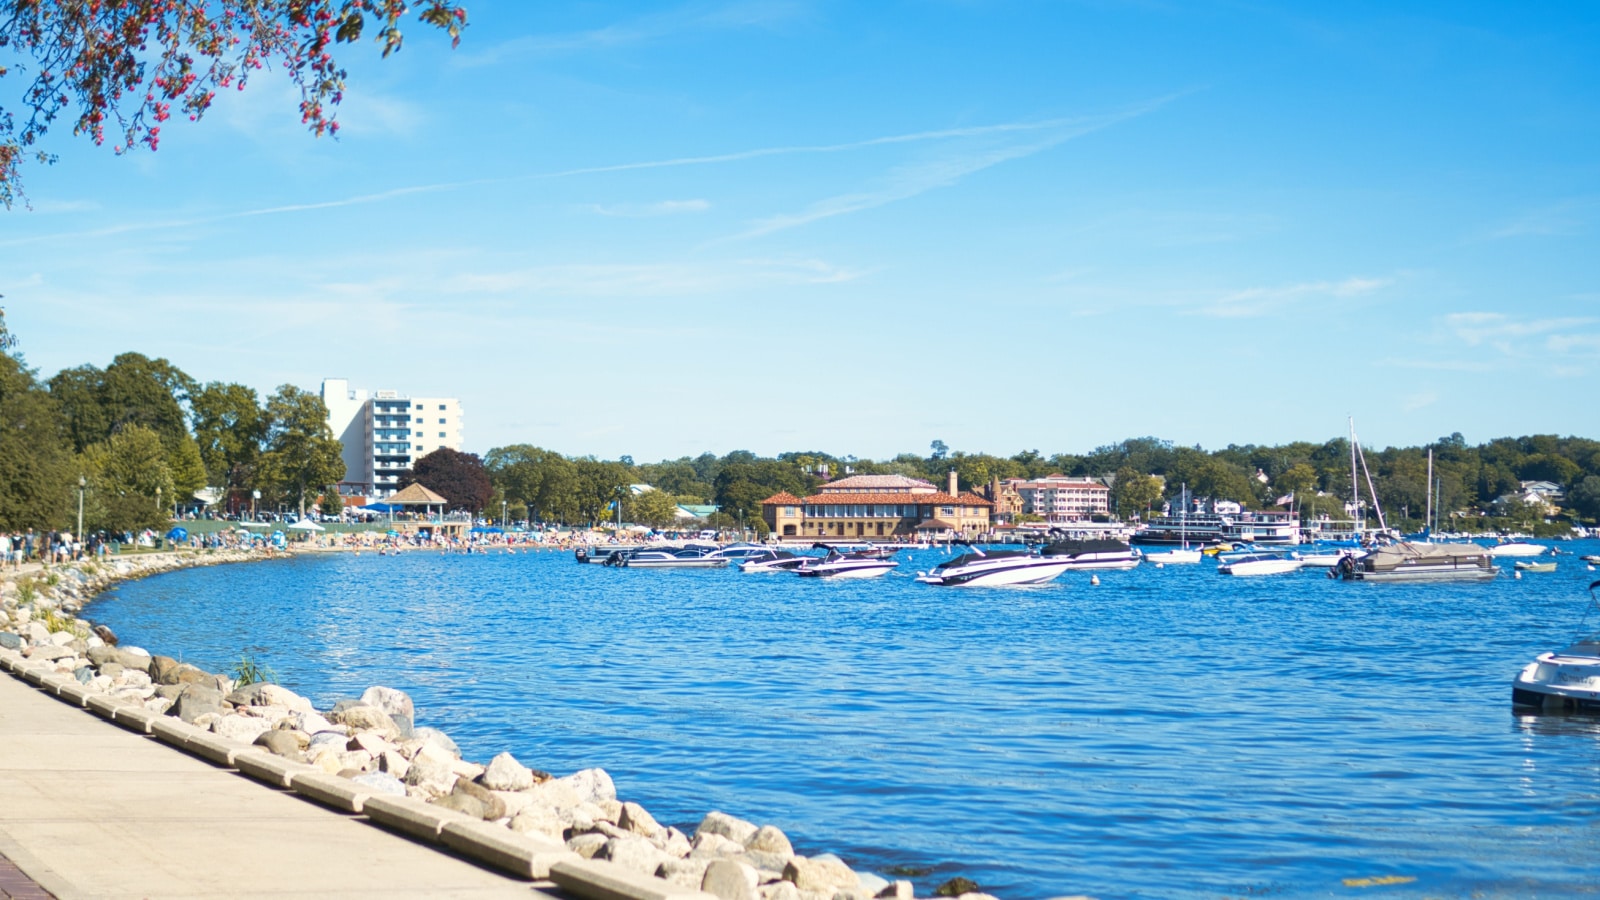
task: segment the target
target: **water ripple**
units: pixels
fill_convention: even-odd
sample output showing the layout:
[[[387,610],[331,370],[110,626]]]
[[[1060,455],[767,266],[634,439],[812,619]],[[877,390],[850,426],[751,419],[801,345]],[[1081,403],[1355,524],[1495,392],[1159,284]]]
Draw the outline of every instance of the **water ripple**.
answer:
[[[1570,639],[1585,601],[1582,567],[1565,558],[1558,573],[1480,585],[1406,586],[1339,584],[1312,574],[1230,580],[1201,565],[1105,574],[1097,588],[1082,574],[1024,590],[940,590],[914,584],[908,573],[938,561],[933,551],[906,555],[900,572],[876,582],[832,583],[722,571],[631,571],[576,565],[564,554],[307,558],[182,572],[120,586],[91,609],[128,641],[220,670],[248,649],[322,706],[381,682],[410,691],[422,722],[447,730],[476,759],[509,749],[529,764],[561,773],[599,764],[662,820],[689,828],[712,807],[785,828],[802,852],[835,851],[863,869],[926,868],[919,891],[961,873],[1003,898],[1085,893],[1101,897],[1340,896],[1344,879],[1399,874],[1417,881],[1384,889],[1387,896],[1592,897],[1600,827],[1600,721],[1511,714],[1508,681],[1533,655]]]

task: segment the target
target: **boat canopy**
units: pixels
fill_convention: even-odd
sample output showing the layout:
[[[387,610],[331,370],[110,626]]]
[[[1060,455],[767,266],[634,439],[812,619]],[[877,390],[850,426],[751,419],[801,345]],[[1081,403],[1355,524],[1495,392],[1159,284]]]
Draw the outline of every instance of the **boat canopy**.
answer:
[[[1377,548],[1362,558],[1377,568],[1386,568],[1415,562],[1431,562],[1442,563],[1448,561],[1457,563],[1480,560],[1489,554],[1485,547],[1474,544],[1447,544],[1400,542]]]
[[[1064,556],[1075,556],[1087,553],[1127,553],[1132,548],[1126,543],[1112,539],[1093,539],[1073,541],[1056,541],[1047,545],[1043,551],[1045,555]]]
[[[1026,551],[993,551],[984,553],[963,554],[938,564],[937,569],[948,569],[967,565],[986,560],[1000,559],[1016,557],[1026,557],[1032,555]]]

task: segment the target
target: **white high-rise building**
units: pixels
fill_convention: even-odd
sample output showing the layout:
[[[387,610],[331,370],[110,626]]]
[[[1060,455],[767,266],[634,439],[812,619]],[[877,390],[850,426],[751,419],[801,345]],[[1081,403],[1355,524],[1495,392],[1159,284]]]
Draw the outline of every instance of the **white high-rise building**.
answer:
[[[346,379],[325,379],[322,384],[322,400],[328,409],[330,429],[342,443],[346,474],[339,487],[342,494],[382,499],[396,492],[400,475],[411,468],[414,461],[442,447],[460,451],[462,446],[462,408],[457,398],[413,397],[389,390],[370,392],[351,389]]]

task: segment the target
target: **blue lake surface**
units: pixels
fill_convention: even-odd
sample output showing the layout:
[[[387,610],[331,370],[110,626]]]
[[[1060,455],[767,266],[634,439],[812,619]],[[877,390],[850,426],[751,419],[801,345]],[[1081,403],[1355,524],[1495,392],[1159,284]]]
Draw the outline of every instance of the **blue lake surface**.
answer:
[[[1245,579],[1217,575],[1213,562],[1099,574],[1071,573],[1049,586],[946,590],[911,581],[945,554],[918,550],[887,578],[841,583],[723,570],[626,570],[574,563],[569,553],[326,555],[178,572],[116,587],[88,609],[130,643],[220,671],[248,650],[321,707],[380,683],[411,692],[422,724],[446,730],[480,763],[501,750],[558,775],[597,765],[613,774],[620,794],[688,832],[710,808],[784,828],[801,853],[835,852],[860,869],[923,868],[918,894],[959,873],[1004,899],[1079,894],[1120,897],[1595,897],[1600,885],[1600,719],[1512,715],[1509,681],[1536,653],[1564,646],[1578,630],[1595,572],[1569,554],[1556,571],[1476,585],[1373,585],[1330,581],[1318,571]],[[1390,876],[1416,880],[1384,888],[1346,886],[1344,880]],[[1593,541],[1560,544],[1563,553],[1600,553]]]

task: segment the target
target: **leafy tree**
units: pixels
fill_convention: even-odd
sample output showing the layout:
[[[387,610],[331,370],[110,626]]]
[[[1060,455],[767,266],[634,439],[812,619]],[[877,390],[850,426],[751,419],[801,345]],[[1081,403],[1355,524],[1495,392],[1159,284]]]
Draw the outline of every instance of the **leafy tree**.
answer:
[[[1570,509],[1582,516],[1591,520],[1600,519],[1600,475],[1589,475],[1568,491],[1566,503]]]
[[[1161,484],[1157,479],[1130,466],[1124,466],[1116,471],[1111,496],[1114,510],[1124,517],[1146,510],[1160,498],[1162,491]]]
[[[746,521],[761,518],[761,501],[778,492],[788,492],[797,496],[807,495],[815,482],[795,465],[774,459],[763,460],[754,459],[725,463],[717,477],[715,500],[721,511],[736,518],[742,516]]]
[[[522,503],[533,521],[554,518],[563,520],[576,516],[578,479],[576,466],[565,457],[553,451],[525,444],[491,449],[484,460],[493,485],[505,492],[509,501]]]
[[[413,483],[419,483],[444,497],[451,509],[466,510],[476,514],[486,507],[493,492],[489,476],[480,458],[476,455],[441,447],[415,461],[411,470],[400,476],[399,486],[403,488]]]
[[[576,517],[593,525],[605,519],[613,504],[621,502],[627,492],[628,480],[628,468],[617,462],[601,461],[591,457],[584,457],[573,461],[576,476],[573,497]]]
[[[210,381],[191,396],[191,417],[194,435],[206,473],[207,483],[215,487],[232,489],[245,487],[253,477],[266,435],[267,422],[255,390],[244,385]]]
[[[259,484],[276,499],[297,503],[303,515],[307,499],[343,479],[345,472],[341,444],[333,435],[327,423],[327,409],[320,397],[290,385],[282,385],[268,400],[265,412],[267,424],[267,449],[260,458]]]
[[[1317,478],[1316,470],[1308,463],[1298,462],[1276,476],[1273,481],[1274,489],[1279,495],[1290,494],[1303,500],[1313,494]]]
[[[628,521],[656,528],[660,528],[673,524],[676,519],[678,500],[672,495],[662,490],[653,490],[635,494],[629,493],[624,503],[624,518]]]
[[[342,515],[344,507],[344,499],[339,492],[336,487],[329,487],[323,493],[318,503],[318,511],[324,516],[337,517]]]
[[[317,136],[338,132],[333,110],[344,94],[346,73],[332,54],[336,44],[358,40],[368,25],[374,26],[384,57],[401,47],[400,20],[409,5],[403,0],[212,0],[203,3],[160,0],[13,0],[0,4],[0,45],[25,62],[16,71],[33,76],[22,90],[21,125],[15,112],[0,108],[0,200],[9,208],[16,198],[20,163],[62,113],[73,119],[73,131],[101,144],[109,139],[119,154],[141,145],[156,150],[162,126],[173,114],[199,120],[221,89],[242,89],[257,70],[274,63],[300,86],[302,122]],[[421,0],[419,20],[447,32],[458,43],[466,11],[443,0]],[[54,161],[48,153],[33,151],[40,162]]]
[[[69,507],[75,503],[77,472],[62,432],[62,422],[56,402],[19,358],[0,353],[0,529],[51,528],[67,521]],[[0,318],[0,339],[11,341]]]
[[[104,372],[91,364],[60,371],[49,380],[49,391],[62,412],[65,431],[73,453],[80,453],[89,446],[104,441],[112,432],[111,420],[101,401]]]
[[[207,475],[198,445],[192,438],[185,434],[174,447],[167,448],[168,466],[173,482],[175,493],[173,499],[182,504],[189,504],[195,493],[207,485]]]
[[[174,484],[167,462],[167,453],[159,435],[152,428],[135,424],[119,430],[105,441],[87,448],[78,460],[89,484],[85,497],[85,528],[131,531],[160,527],[169,520],[169,504],[174,498]]]
[[[936,439],[930,443],[930,460],[935,461],[942,461],[948,455],[949,451],[948,445],[942,440]]]

